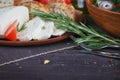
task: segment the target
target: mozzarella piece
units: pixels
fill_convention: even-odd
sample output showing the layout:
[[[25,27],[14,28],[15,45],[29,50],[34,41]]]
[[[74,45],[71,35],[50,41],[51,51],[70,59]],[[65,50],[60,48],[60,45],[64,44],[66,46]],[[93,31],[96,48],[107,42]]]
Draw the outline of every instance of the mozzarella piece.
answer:
[[[45,21],[39,18],[40,17],[36,17],[34,18],[27,23],[26,26],[27,28],[24,30],[18,33],[18,39],[21,41],[28,41],[33,39],[36,40],[41,40],[50,38],[53,32],[54,27],[54,23],[49,21]]]
[[[61,29],[57,29],[55,26],[53,34],[51,35],[55,36],[59,36],[63,35],[66,31],[65,31]]]
[[[44,21],[39,18],[40,17],[36,17],[34,18],[28,22],[26,24],[26,26],[25,24],[26,29],[20,32],[18,32],[17,36],[20,41],[28,41],[34,39],[32,38],[34,34],[34,36],[35,36],[40,33],[41,27],[42,26],[44,26]]]
[[[44,26],[42,26],[39,34],[35,36],[34,34],[33,39],[41,40],[50,38],[53,33],[54,27],[54,23],[49,21],[45,21],[45,22]]]
[[[10,6],[12,7],[1,8],[0,11],[0,35],[4,35],[4,33],[10,24],[17,19],[18,24],[19,22],[18,28],[20,28],[23,24],[29,20],[29,12],[27,7],[21,6]]]

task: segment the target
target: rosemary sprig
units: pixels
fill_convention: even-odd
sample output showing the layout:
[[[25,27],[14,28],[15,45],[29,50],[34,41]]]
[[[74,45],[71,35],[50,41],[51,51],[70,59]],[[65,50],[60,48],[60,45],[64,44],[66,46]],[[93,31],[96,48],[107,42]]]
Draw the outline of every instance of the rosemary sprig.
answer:
[[[19,23],[17,26],[17,32],[19,32],[27,28],[24,23],[19,29],[18,27]]]
[[[90,26],[86,26],[86,25],[82,23],[78,23],[74,21],[73,21],[69,18],[65,16],[62,14],[57,14],[52,12],[49,14],[38,10],[34,10],[34,12],[32,14],[36,16],[38,16],[43,19],[52,21],[56,23],[56,27],[60,29],[66,30],[68,32],[72,32],[78,34],[80,37],[75,41],[78,43],[84,42],[85,43],[89,45],[90,45],[94,46],[92,45],[99,47],[107,45],[120,45],[120,39],[117,39],[109,36],[105,34],[101,33],[97,31],[91,27]]]
[[[94,5],[98,6],[98,2],[101,0],[95,0],[94,3]]]

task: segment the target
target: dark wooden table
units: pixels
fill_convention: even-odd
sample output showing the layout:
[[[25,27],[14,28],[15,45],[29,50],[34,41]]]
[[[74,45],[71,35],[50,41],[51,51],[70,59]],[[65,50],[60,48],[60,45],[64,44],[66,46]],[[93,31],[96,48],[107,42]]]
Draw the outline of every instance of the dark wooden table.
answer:
[[[81,53],[80,50],[76,50],[72,47],[76,46],[76,45],[72,40],[68,39],[66,40],[52,44],[44,45],[33,46],[25,47],[16,47],[4,46],[0,46],[0,80],[120,80],[120,60],[109,58],[99,56],[88,54]],[[51,62],[45,63],[47,64],[43,63],[47,60]]]

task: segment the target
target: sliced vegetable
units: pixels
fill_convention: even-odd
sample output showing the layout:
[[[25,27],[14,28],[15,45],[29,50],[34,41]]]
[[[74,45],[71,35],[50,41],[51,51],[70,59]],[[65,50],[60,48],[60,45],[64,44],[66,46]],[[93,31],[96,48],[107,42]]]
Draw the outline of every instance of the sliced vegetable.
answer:
[[[114,5],[112,2],[108,1],[99,1],[98,3],[98,7],[101,8],[108,10],[112,10]]]
[[[65,0],[63,1],[67,4],[71,4],[71,0]]]
[[[95,5],[100,8],[107,9],[105,10],[110,10],[116,12],[120,12],[120,0],[96,0],[94,1],[94,5]]]
[[[17,32],[16,27],[17,29],[17,20],[14,21],[14,22],[10,24],[8,28],[5,32],[4,37],[5,38],[12,41],[16,41],[17,37],[16,36]]]

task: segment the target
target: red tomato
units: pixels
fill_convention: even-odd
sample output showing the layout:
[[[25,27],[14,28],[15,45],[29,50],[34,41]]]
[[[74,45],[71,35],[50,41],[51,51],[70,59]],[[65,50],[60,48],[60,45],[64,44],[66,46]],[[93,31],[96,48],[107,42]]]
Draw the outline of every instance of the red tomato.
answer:
[[[71,4],[71,0],[64,0],[66,4]]]
[[[15,20],[12,24],[11,23],[6,31],[5,30],[4,38],[8,39],[12,41],[16,41],[17,37],[16,38],[17,31],[16,29],[17,25],[17,20]]]

